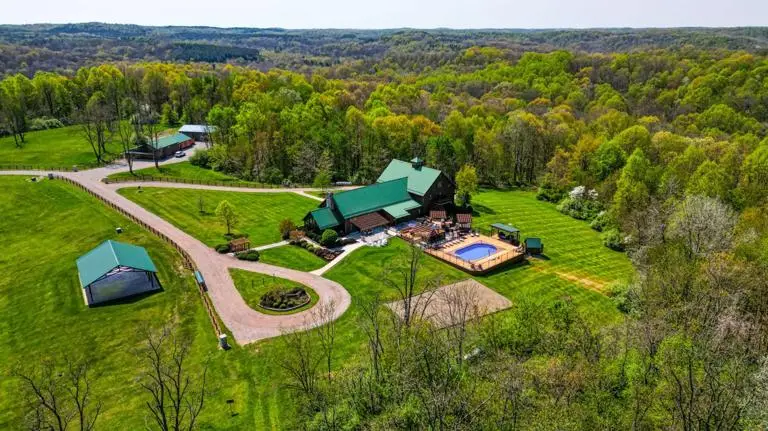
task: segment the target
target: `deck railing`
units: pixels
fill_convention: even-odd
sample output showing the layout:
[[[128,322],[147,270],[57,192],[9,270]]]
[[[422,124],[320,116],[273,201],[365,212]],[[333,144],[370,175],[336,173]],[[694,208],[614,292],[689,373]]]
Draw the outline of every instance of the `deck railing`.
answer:
[[[474,274],[484,274],[505,263],[510,262],[516,262],[523,259],[525,255],[524,252],[509,249],[492,255],[481,263],[476,263],[463,259],[456,255],[439,249],[432,248],[425,244],[420,240],[409,235],[400,235],[400,237],[413,244],[420,246],[426,253],[438,258],[458,268]]]
[[[516,250],[507,250],[500,253],[493,254],[487,259],[480,263],[476,263],[463,259],[452,253],[449,253],[441,250],[429,248],[425,248],[425,252],[469,272],[481,274],[489,271],[507,262],[520,260],[525,254]]]

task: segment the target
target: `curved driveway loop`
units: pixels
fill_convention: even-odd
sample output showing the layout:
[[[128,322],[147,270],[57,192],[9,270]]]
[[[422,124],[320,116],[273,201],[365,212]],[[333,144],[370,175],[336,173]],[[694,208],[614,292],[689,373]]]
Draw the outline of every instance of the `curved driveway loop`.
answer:
[[[241,261],[228,255],[222,255],[163,219],[117,193],[118,188],[140,185],[147,186],[156,184],[146,183],[103,184],[101,180],[104,172],[103,168],[79,172],[60,172],[56,173],[76,182],[172,239],[189,254],[206,281],[208,293],[219,316],[239,344],[246,344],[280,335],[285,332],[304,330],[313,327],[311,316],[313,311],[309,310],[294,314],[281,316],[267,315],[250,308],[237,290],[227,268],[237,268],[287,279],[306,285],[315,290],[319,298],[317,305],[334,304],[334,318],[340,317],[348,308],[351,302],[351,296],[340,284],[317,275],[262,263]],[[237,187],[231,191],[252,192],[299,192],[313,189],[250,189]],[[200,186],[172,183],[156,183],[161,187],[172,187],[218,189],[222,188],[210,186]],[[0,171],[0,175],[45,175],[43,171]]]

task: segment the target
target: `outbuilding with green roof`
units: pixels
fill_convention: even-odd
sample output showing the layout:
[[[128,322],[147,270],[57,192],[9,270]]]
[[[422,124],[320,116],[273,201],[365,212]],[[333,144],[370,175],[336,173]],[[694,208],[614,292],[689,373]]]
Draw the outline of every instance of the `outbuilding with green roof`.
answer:
[[[160,289],[161,285],[156,275],[157,269],[146,250],[142,247],[110,240],[109,239],[76,260],[80,282],[86,304],[91,305],[110,301]]]
[[[151,140],[145,144],[131,150],[130,154],[134,157],[138,158],[151,159],[155,158],[162,159],[173,156],[176,152],[193,146],[195,142],[193,138],[183,133],[174,133],[176,134],[159,137],[156,142]]]

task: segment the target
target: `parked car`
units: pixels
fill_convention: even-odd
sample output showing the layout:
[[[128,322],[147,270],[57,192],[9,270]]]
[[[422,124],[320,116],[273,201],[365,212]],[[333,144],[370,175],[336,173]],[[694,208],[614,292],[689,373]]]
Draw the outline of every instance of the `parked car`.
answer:
[[[183,151],[178,151],[176,152],[175,153],[175,157],[178,158],[184,157],[187,154]]]

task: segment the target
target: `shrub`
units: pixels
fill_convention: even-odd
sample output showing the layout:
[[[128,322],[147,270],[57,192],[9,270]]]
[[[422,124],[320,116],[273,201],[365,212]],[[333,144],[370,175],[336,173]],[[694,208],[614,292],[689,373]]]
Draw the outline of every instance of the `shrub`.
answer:
[[[606,231],[602,233],[601,238],[605,246],[613,250],[618,251],[624,251],[624,245],[623,240],[619,231],[615,228]]]
[[[252,261],[258,261],[260,256],[258,251],[254,250],[249,250],[245,251],[239,252],[235,254],[236,257],[241,260]]]
[[[558,206],[558,210],[562,213],[581,220],[593,220],[602,211],[603,207],[601,203],[597,200],[597,192],[594,190],[587,190],[584,186],[579,186],[574,188],[562,202]]]
[[[320,242],[324,246],[331,246],[335,245],[338,241],[338,235],[335,231],[330,229],[326,229],[322,234]]]
[[[206,169],[211,169],[211,161],[209,151],[205,149],[201,149],[196,151],[193,155],[189,157],[189,161],[191,165],[197,166]]]
[[[227,253],[230,251],[230,245],[225,243],[226,244],[221,244],[217,245],[214,247],[217,252],[222,254]]]
[[[279,224],[279,231],[282,239],[286,241],[289,237],[292,231],[296,229],[296,225],[289,219],[282,219]]]
[[[631,313],[639,308],[639,300],[637,292],[630,283],[622,282],[618,282],[611,284],[608,288],[607,295],[611,298],[621,312],[627,313]]]
[[[559,202],[565,195],[564,191],[561,190],[550,184],[544,183],[538,190],[536,197],[539,200],[555,203]]]
[[[260,299],[260,305],[268,308],[285,310],[295,308],[304,305],[310,301],[310,297],[306,290],[298,287],[295,287],[290,289],[284,288],[278,288],[265,293]]]
[[[282,173],[279,168],[273,167],[268,167],[261,172],[259,179],[263,182],[271,184],[281,184],[284,178]]]
[[[590,224],[591,228],[599,232],[602,232],[610,227],[615,226],[615,222],[614,221],[607,211],[600,211]]]
[[[32,131],[44,130],[53,129],[64,127],[64,124],[60,120],[53,118],[45,117],[41,117],[32,119],[29,123],[29,130]]]

